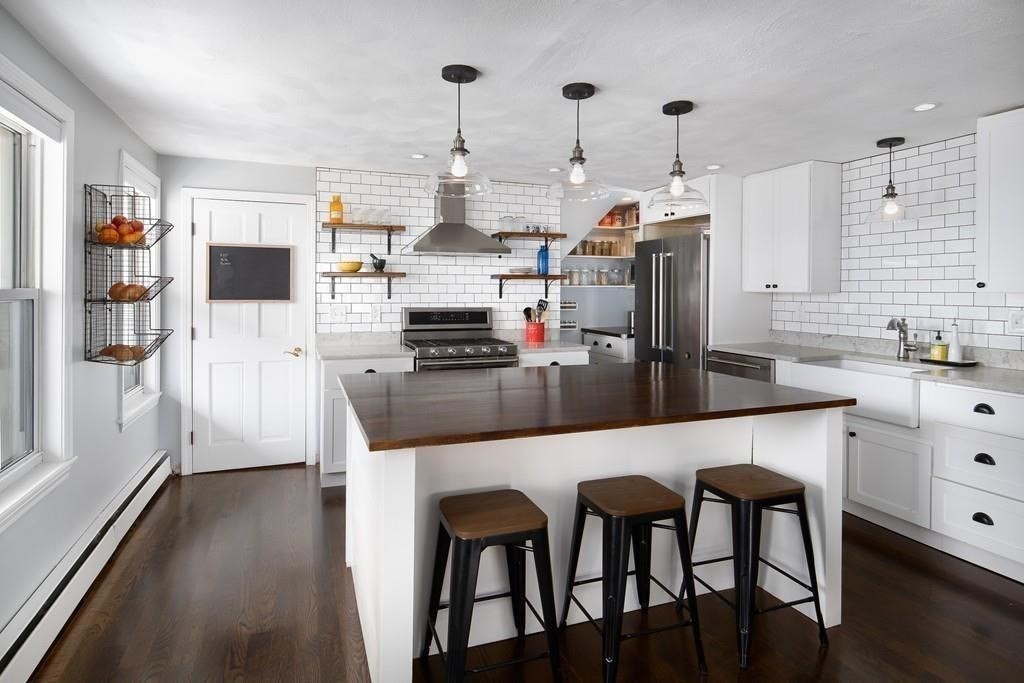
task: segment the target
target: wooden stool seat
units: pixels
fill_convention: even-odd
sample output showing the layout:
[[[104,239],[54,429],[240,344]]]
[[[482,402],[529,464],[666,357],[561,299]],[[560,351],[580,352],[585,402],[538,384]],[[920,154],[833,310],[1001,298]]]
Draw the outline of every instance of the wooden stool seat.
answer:
[[[466,541],[546,529],[548,520],[544,512],[520,491],[513,488],[447,497],[441,500],[439,504],[442,520],[452,536]]]
[[[631,517],[665,512],[685,508],[685,498],[649,477],[638,475],[625,476],[580,482],[577,487],[578,493],[595,509],[608,515],[618,517]]]
[[[739,500],[756,501],[774,499],[802,494],[805,488],[803,483],[763,467],[751,464],[738,464],[697,470],[695,478],[707,488]]]

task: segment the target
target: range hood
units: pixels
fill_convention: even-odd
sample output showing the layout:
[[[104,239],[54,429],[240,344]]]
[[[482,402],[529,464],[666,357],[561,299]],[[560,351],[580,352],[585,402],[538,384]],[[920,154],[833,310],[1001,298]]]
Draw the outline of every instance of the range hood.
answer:
[[[510,254],[511,250],[508,246],[470,226],[465,222],[466,208],[466,198],[436,197],[435,198],[435,215],[437,223],[402,251],[418,254],[463,255],[497,255]]]

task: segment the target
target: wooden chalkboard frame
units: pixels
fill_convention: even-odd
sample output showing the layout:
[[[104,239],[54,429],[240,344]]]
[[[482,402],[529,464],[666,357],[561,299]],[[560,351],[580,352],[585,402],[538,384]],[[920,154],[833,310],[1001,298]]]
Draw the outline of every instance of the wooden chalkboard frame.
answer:
[[[295,256],[293,245],[278,244],[229,243],[225,242],[206,242],[206,273],[205,277],[206,303],[290,303],[295,301],[294,280],[295,268],[294,270]],[[287,249],[289,254],[289,294],[287,299],[216,299],[210,298],[211,256],[210,249],[217,247],[234,247],[257,248]]]

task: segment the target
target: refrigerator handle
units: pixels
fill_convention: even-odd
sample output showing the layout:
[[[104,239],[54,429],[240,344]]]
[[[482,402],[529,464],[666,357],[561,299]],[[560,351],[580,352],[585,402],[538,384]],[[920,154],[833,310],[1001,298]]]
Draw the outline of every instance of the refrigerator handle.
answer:
[[[658,349],[664,351],[665,349],[665,283],[664,252],[658,253],[658,285],[659,299],[658,322]]]
[[[650,289],[651,293],[651,342],[652,348],[660,350],[659,339],[657,334],[658,316],[658,304],[657,300],[660,293],[660,280],[658,277],[658,258],[659,254],[652,253],[651,276],[652,281]]]
[[[672,351],[674,344],[674,329],[673,272],[672,252],[663,253],[663,262],[662,269],[664,272],[664,263],[667,262],[668,266],[667,276],[663,275],[664,285],[662,300],[663,313],[662,317],[663,323],[663,336],[665,335],[664,330],[668,330],[670,337],[667,341],[663,338],[662,342],[663,348]]]

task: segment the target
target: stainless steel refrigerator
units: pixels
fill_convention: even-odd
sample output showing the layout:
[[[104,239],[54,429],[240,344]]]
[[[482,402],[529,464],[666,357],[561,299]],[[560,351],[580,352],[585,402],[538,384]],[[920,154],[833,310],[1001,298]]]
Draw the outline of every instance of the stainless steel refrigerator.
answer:
[[[683,367],[703,368],[707,336],[708,279],[707,274],[709,236],[697,230],[683,235],[637,242],[635,253],[636,278],[635,301],[635,356],[637,361],[667,362]]]

